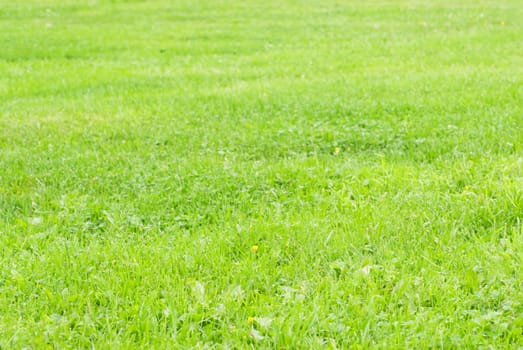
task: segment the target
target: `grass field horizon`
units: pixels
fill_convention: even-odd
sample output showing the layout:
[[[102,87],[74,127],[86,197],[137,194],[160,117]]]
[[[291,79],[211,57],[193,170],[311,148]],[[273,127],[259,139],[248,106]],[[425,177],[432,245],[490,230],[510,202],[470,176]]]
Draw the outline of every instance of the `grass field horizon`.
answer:
[[[158,348],[252,348],[298,349],[331,348],[517,348],[523,346],[523,156],[523,20],[523,8],[518,0],[486,1],[315,1],[116,1],[0,0],[0,349],[86,348],[107,349]]]

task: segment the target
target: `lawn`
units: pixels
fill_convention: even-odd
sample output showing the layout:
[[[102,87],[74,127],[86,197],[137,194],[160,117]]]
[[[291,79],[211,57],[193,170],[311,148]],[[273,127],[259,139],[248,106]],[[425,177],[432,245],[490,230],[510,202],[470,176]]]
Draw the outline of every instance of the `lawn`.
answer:
[[[0,349],[205,349],[488,348],[515,348],[523,346],[523,16],[522,0],[376,0],[194,1],[0,0]]]

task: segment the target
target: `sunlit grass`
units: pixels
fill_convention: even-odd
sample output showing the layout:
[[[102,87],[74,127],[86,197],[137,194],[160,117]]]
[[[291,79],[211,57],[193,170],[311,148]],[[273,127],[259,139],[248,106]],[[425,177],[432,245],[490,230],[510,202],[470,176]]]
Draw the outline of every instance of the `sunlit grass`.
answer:
[[[40,348],[312,348],[513,348],[523,345],[523,249],[522,66],[523,8],[519,1],[242,1],[0,1],[0,316],[0,347],[5,349]]]

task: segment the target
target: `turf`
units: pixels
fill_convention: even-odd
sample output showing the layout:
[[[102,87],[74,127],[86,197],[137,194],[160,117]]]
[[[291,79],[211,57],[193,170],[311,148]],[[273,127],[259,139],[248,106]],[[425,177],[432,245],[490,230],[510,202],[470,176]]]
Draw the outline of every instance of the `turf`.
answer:
[[[0,349],[89,348],[106,349],[225,348],[515,348],[523,345],[523,145],[523,20],[521,0],[257,1],[146,1],[0,0]]]

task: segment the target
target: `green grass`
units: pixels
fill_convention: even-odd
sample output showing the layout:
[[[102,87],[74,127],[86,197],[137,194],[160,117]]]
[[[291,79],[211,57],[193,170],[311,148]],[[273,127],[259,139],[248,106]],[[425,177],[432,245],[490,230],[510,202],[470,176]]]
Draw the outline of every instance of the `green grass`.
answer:
[[[317,349],[322,348],[515,348],[523,346],[523,127],[523,9],[520,0],[258,1],[118,1],[0,0],[0,349],[91,348],[104,349],[227,348]]]

